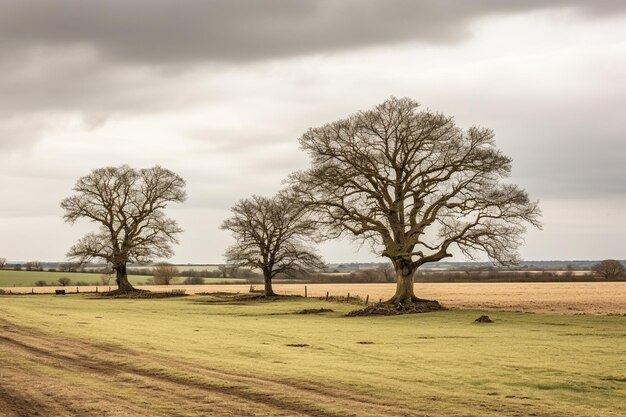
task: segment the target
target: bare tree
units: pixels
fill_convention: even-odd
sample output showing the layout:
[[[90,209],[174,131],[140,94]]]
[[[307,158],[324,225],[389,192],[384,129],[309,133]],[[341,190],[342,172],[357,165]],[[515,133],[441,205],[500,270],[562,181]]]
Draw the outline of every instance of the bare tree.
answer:
[[[30,261],[26,263],[25,262],[24,266],[27,271],[42,271],[43,269],[41,263],[38,261]]]
[[[84,263],[94,258],[100,258],[111,264],[116,273],[116,279],[119,291],[123,292],[136,291],[127,278],[127,262],[147,263],[156,257],[166,258],[174,254],[171,245],[178,242],[176,236],[181,230],[175,221],[166,217],[164,211],[169,202],[183,202],[186,197],[184,189],[185,183],[180,176],[159,166],[138,170],[125,165],[118,167],[108,167],[94,170],[90,174],[79,179],[74,187],[75,195],[61,201],[61,207],[65,210],[64,219],[73,225],[80,218],[99,224],[99,232],[86,234],[68,253],[68,257]]]
[[[226,250],[225,256],[230,264],[239,267],[256,268],[263,272],[266,296],[273,296],[272,279],[278,274],[309,269],[323,269],[324,265],[320,257],[316,255],[310,245],[313,236],[316,231],[316,226],[297,199],[289,192],[284,191],[271,198],[256,196],[241,200],[231,209],[233,216],[222,223],[221,229],[231,231],[237,242]]]
[[[609,260],[604,260],[592,266],[592,270],[597,274],[606,279],[613,279],[626,276],[626,268],[623,263],[617,260],[611,259],[607,259]]]
[[[0,269],[3,269],[5,267],[6,263],[6,258],[0,257]]]
[[[74,262],[67,262],[59,264],[58,270],[62,272],[76,272],[80,267],[80,263]]]
[[[178,276],[179,272],[178,268],[170,263],[163,262],[157,264],[153,269],[153,280],[155,285],[170,285],[174,278]]]
[[[456,247],[467,256],[474,257],[477,251],[485,251],[492,261],[510,265],[518,260],[517,251],[527,224],[540,227],[538,204],[529,200],[527,193],[516,186],[500,182],[511,172],[511,159],[495,149],[492,130],[475,127],[463,130],[455,125],[452,118],[429,111],[418,111],[418,103],[408,98],[397,99],[393,97],[369,111],[360,112],[342,120],[309,130],[300,139],[301,146],[310,156],[312,163],[310,169],[292,174],[289,181],[300,193],[301,197],[316,213],[328,239],[348,234],[370,244],[381,255],[390,259],[394,266],[397,284],[396,293],[388,302],[402,304],[420,301],[413,291],[413,278],[416,270],[422,265],[451,257],[451,249]]]
[[[382,275],[385,282],[393,282],[395,279],[395,273],[393,265],[389,264],[385,264],[380,266],[378,269],[381,275]]]

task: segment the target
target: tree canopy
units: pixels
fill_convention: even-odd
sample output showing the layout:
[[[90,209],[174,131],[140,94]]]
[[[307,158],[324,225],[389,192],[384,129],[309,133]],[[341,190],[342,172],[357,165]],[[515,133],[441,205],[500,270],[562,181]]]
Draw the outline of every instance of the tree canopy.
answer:
[[[612,259],[608,259],[600,262],[592,266],[592,270],[597,274],[602,277],[608,279],[613,279],[626,276],[626,268],[623,263],[618,260]]]

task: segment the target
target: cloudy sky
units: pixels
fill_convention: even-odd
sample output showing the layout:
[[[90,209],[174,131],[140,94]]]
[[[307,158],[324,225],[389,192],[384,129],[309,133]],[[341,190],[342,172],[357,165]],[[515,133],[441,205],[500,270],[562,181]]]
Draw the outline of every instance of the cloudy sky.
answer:
[[[95,1],[77,0],[0,0],[0,256],[13,260],[60,261],[75,239],[93,227],[85,222],[72,227],[62,222],[59,201],[69,195],[76,179],[97,167],[127,163],[139,167],[161,164],[186,178],[189,201],[168,211],[185,228],[174,262],[218,263],[231,239],[217,228],[237,199],[254,194],[273,194],[290,172],[307,166],[307,157],[298,149],[298,138],[305,130],[371,107],[392,95],[412,97],[428,108],[453,115],[460,126],[479,125],[495,129],[498,146],[514,159],[513,180],[542,202],[544,231],[529,231],[521,256],[529,260],[626,258],[626,3],[622,0],[508,0],[445,1],[379,0],[241,1],[121,0]],[[347,241],[324,244],[320,250],[329,262],[378,260],[371,253]]]

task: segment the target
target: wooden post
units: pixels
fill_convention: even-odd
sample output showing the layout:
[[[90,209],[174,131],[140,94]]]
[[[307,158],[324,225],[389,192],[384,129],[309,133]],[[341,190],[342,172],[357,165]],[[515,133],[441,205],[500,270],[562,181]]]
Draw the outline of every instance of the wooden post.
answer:
[[[379,304],[382,303],[382,299],[383,298],[379,299]]]
[[[365,305],[367,306],[369,302],[369,296],[368,294],[365,301]]]
[[[31,294],[34,294],[34,288],[31,287]]]
[[[306,299],[308,296],[308,292],[307,287],[305,284],[304,291],[304,295]]]
[[[111,291],[111,287],[109,285],[108,289],[109,293]]]
[[[349,303],[350,299],[350,293],[348,293],[347,296],[347,303]]]
[[[329,293],[327,290],[326,297],[326,301],[328,301],[329,297]]]
[[[95,292],[98,293],[98,288],[96,285],[95,290]]]
[[[77,286],[76,288],[76,292],[78,295],[79,291],[79,289]]]

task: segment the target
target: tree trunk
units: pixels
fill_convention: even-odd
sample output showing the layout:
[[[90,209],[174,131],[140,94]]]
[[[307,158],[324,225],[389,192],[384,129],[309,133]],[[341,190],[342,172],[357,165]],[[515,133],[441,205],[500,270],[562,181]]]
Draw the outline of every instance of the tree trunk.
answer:
[[[116,272],[116,281],[119,291],[124,292],[130,292],[137,291],[131,284],[128,279],[126,264],[113,267]]]
[[[273,290],[272,285],[272,278],[271,273],[268,273],[264,272],[264,295],[267,296],[276,296],[276,295]]]
[[[416,302],[420,300],[414,295],[414,276],[416,269],[412,261],[403,259],[393,260],[395,270],[396,282],[397,285],[395,295],[389,300],[386,302],[394,304],[407,304]]]

